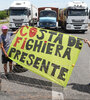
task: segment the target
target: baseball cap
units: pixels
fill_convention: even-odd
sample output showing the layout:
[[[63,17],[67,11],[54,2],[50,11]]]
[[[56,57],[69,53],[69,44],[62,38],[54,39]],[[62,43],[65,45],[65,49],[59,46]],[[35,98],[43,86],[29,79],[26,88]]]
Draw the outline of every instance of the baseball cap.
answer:
[[[3,31],[4,29],[8,29],[9,28],[5,25],[2,26]]]

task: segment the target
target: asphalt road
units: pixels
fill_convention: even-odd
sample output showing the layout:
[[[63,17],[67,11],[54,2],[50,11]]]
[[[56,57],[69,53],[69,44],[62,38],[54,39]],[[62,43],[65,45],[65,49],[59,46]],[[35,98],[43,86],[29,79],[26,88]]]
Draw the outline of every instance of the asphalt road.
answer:
[[[65,98],[69,99],[70,100],[74,99],[79,100],[90,100],[90,86],[86,85],[89,83],[90,83],[90,49],[84,42],[83,47],[81,51],[78,59],[74,69],[73,71],[67,87],[65,89],[64,87],[64,92]],[[89,27],[87,32],[84,33],[86,34],[80,33],[73,33],[75,34],[71,33],[71,35],[72,35],[83,38],[83,39],[87,39],[90,40],[90,27]]]
[[[10,76],[10,79],[6,79],[2,78],[1,88],[0,97],[1,99],[0,100],[33,100],[62,100],[60,99],[63,95],[64,100],[90,100],[90,86],[88,86],[88,83],[90,83],[90,48],[84,43],[78,59],[74,69],[71,76],[68,84],[66,88],[63,88],[58,85],[52,83],[46,79],[33,73],[30,71],[29,71],[22,73],[15,73],[15,74]],[[65,34],[70,34],[75,36],[83,38],[88,38],[86,39],[90,40],[90,28],[88,28],[88,30],[85,34],[81,33],[67,33]],[[3,66],[0,61],[1,68],[0,66],[0,71],[2,75],[3,73]],[[56,94],[52,92],[55,91],[57,92],[57,96],[60,96],[56,99],[52,96],[56,95]],[[62,32],[64,31],[60,29],[59,31]],[[1,29],[1,24],[0,27]],[[8,25],[7,23],[6,25]],[[1,34],[1,30],[0,32]],[[1,51],[0,53],[1,55]],[[0,59],[1,61],[1,57]]]

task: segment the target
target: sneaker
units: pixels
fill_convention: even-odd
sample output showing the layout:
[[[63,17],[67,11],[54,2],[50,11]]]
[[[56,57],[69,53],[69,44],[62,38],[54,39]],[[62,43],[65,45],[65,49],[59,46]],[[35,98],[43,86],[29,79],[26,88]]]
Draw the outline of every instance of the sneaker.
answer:
[[[2,73],[1,78],[6,79],[7,79],[7,77],[4,73],[3,75]]]

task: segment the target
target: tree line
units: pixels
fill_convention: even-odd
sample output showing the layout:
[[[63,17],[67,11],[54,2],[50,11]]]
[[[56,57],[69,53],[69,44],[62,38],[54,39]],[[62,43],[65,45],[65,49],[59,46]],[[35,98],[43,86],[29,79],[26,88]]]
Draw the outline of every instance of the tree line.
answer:
[[[9,10],[4,10],[0,11],[0,19],[6,19],[9,15]]]

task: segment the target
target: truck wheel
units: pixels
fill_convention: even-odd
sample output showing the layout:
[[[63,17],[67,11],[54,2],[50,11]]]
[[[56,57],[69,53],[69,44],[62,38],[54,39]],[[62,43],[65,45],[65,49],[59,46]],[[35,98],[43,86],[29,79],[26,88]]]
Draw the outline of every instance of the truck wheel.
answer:
[[[13,66],[13,70],[14,74],[15,72],[19,73],[29,71],[27,69],[17,64]]]

